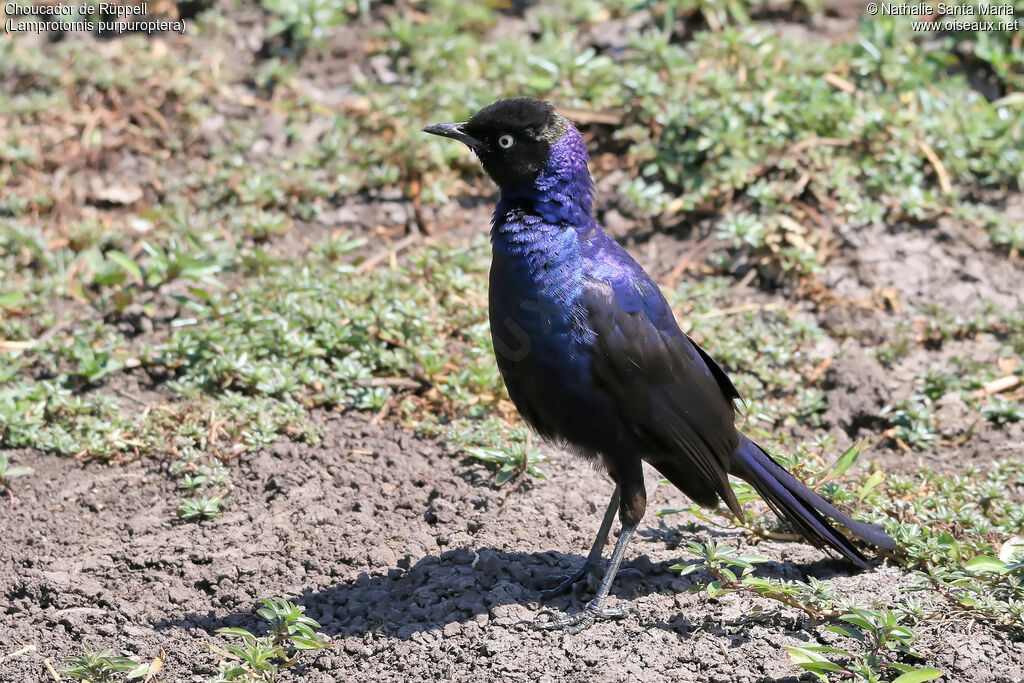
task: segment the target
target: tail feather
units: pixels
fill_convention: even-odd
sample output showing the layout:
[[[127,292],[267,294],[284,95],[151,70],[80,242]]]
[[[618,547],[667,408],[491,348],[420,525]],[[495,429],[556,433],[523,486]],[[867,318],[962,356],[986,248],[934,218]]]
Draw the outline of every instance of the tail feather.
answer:
[[[866,568],[870,566],[867,559],[855,545],[832,525],[827,518],[834,520],[846,528],[856,536],[878,547],[887,549],[895,547],[895,541],[879,526],[856,521],[838,510],[810,489],[780,465],[765,451],[742,435],[740,445],[731,455],[730,472],[742,478],[752,485],[776,513],[796,526],[809,542],[820,547],[829,546],[859,566]]]

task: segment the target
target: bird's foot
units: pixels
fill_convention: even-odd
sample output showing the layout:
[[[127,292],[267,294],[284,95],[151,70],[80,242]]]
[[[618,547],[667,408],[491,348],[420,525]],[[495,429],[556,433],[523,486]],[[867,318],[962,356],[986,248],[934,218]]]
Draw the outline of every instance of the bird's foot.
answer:
[[[553,582],[557,582],[553,587],[541,590],[540,593],[541,600],[548,600],[573,590],[575,586],[596,572],[597,568],[596,564],[585,563],[579,570],[570,575],[553,577]]]
[[[534,628],[541,630],[560,630],[570,634],[576,634],[590,627],[595,621],[602,620],[621,619],[634,611],[630,606],[605,607],[596,600],[590,602],[583,611],[575,614],[568,614],[551,610],[542,610],[533,623]]]

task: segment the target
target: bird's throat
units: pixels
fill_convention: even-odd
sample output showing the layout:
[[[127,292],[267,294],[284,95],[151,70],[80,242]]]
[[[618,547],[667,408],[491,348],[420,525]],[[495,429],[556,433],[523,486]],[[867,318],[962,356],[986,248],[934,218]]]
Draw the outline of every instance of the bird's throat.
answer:
[[[535,215],[548,224],[554,226],[589,226],[592,222],[593,181],[588,168],[588,156],[584,142],[577,130],[570,126],[560,140],[551,146],[547,164],[531,186],[522,188],[501,187],[501,196],[495,216],[495,227],[501,222],[505,213],[518,212]]]

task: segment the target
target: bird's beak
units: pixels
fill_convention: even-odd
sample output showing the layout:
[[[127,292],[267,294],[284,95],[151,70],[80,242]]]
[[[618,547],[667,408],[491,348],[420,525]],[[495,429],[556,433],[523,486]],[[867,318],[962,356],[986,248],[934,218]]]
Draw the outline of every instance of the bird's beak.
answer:
[[[440,123],[431,125],[424,128],[423,132],[457,140],[474,149],[478,149],[484,147],[483,142],[464,132],[465,122],[455,122],[451,123]]]

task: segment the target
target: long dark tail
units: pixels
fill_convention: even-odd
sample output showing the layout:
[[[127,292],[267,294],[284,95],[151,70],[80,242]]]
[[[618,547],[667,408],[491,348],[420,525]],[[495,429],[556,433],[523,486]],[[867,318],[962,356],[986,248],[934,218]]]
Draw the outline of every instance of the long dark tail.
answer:
[[[880,526],[859,522],[841,512],[810,489],[782,467],[765,451],[742,434],[740,444],[731,455],[730,472],[750,483],[776,513],[796,526],[809,542],[819,547],[829,546],[864,569],[870,566],[866,557],[840,532],[826,518],[831,518],[846,528],[856,536],[880,548],[891,549],[896,543]]]

